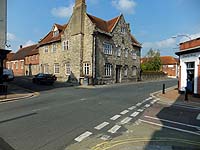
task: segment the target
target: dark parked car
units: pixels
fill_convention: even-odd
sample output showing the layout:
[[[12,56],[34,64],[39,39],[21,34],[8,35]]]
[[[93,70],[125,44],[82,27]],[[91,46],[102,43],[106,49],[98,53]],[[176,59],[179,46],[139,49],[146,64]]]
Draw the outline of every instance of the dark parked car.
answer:
[[[35,75],[33,79],[32,80],[33,83],[42,84],[51,84],[52,85],[57,79],[58,78],[54,75],[52,74],[48,74],[40,73],[36,75]]]
[[[13,70],[9,69],[3,69],[3,81],[7,82],[10,81],[14,80],[14,75]]]

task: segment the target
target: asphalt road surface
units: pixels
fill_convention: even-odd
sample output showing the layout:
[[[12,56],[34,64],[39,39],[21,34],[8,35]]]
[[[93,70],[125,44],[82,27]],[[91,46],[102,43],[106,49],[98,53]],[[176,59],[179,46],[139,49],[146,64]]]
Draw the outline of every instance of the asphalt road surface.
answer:
[[[8,150],[62,150],[69,145],[75,142],[75,138],[90,129],[98,125],[108,119],[130,107],[139,103],[150,96],[150,93],[163,89],[161,88],[164,82],[168,88],[177,84],[177,80],[168,80],[166,81],[160,81],[145,83],[138,83],[125,85],[104,87],[92,89],[84,89],[73,87],[53,88],[42,90],[39,97],[35,97],[30,99],[25,99],[9,103],[4,103],[0,104],[0,150],[2,146]]]

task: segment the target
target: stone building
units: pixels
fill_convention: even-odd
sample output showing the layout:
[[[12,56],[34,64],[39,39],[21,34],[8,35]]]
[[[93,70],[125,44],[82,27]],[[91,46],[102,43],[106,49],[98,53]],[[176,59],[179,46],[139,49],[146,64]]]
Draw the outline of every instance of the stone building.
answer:
[[[76,0],[72,15],[67,25],[61,25],[55,24],[50,32],[39,42],[40,64],[41,71],[47,73],[52,73],[56,75],[60,81],[67,81],[71,80],[76,81],[82,84],[83,83],[103,84],[121,82],[136,81],[138,77],[140,68],[140,55],[141,45],[131,33],[130,26],[125,20],[123,15],[119,16],[107,21],[104,20],[91,15],[86,12],[86,5],[85,0]]]

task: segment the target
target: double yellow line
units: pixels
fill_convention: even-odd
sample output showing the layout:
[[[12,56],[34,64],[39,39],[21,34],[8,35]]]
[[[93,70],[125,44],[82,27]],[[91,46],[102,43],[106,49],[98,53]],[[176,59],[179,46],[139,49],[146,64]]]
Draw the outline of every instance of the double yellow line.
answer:
[[[101,143],[91,148],[91,150],[108,150],[115,147],[120,145],[133,143],[146,142],[174,142],[178,143],[187,144],[192,146],[196,146],[200,147],[200,142],[183,139],[171,138],[157,138],[153,139],[145,138],[133,138],[131,139],[130,139],[114,141],[111,142],[111,141]]]

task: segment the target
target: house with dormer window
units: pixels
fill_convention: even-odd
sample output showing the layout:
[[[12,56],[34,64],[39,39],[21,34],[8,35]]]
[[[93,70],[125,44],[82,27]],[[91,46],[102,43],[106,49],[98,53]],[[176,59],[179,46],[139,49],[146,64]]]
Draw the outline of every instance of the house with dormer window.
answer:
[[[54,73],[60,81],[67,81],[73,77],[76,82],[82,83],[86,81],[93,84],[104,84],[133,81],[136,81],[138,77],[140,68],[140,61],[141,45],[131,33],[130,25],[126,22],[124,17],[122,14],[114,18],[107,21],[87,13],[85,0],[75,0],[75,4],[72,15],[68,23],[64,25],[54,24],[50,32],[39,42],[40,64],[40,70],[45,73]]]

